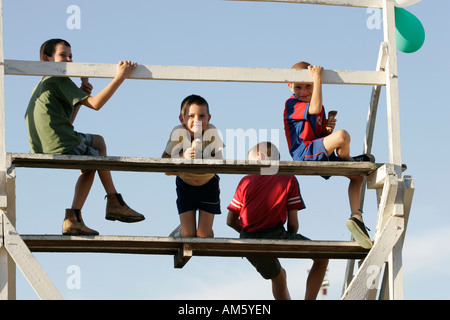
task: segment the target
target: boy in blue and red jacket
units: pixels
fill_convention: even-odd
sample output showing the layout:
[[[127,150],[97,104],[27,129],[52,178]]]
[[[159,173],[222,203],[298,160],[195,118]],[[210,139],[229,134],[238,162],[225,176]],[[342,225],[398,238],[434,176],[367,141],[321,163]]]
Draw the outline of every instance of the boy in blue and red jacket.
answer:
[[[322,90],[323,66],[313,66],[306,62],[298,62],[291,69],[308,69],[313,79],[313,83],[289,83],[288,85],[293,94],[285,103],[284,116],[285,131],[290,153],[295,161],[374,161],[374,156],[366,154],[355,157],[350,157],[350,136],[347,131],[341,129],[334,132],[336,119],[327,120],[322,102]],[[371,248],[372,244],[363,221],[360,205],[360,192],[363,181],[363,176],[350,176],[349,191],[349,196],[351,215],[346,224],[356,241],[364,248]]]

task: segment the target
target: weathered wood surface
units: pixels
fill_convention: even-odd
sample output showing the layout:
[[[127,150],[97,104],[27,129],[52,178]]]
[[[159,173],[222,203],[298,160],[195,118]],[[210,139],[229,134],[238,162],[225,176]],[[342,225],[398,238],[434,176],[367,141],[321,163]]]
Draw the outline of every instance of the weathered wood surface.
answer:
[[[271,68],[215,67],[193,66],[172,66],[150,65],[139,65],[129,79],[158,80],[201,81],[272,83],[312,82],[312,78],[308,70],[302,70]],[[74,63],[13,60],[5,60],[5,74],[9,75],[56,76],[102,78],[112,78],[116,75],[117,64],[89,63]],[[386,80],[384,71],[336,70],[324,70],[323,84],[386,85]]]
[[[175,255],[187,248],[195,256],[213,256],[232,257],[255,256],[266,256],[286,258],[318,258],[341,259],[360,259],[366,256],[369,250],[363,248],[352,241],[316,241],[282,240],[237,239],[227,238],[183,238],[140,236],[74,236],[52,235],[21,235],[22,239],[32,252],[85,252],[108,253],[147,254],[160,254]]]
[[[33,154],[18,153],[7,153],[8,166],[23,167],[69,169],[93,169],[119,171],[156,172],[179,173],[183,172],[200,173],[251,174],[261,174],[262,169],[269,171],[273,174],[342,176],[367,175],[377,170],[381,165],[367,162],[317,162],[295,161],[262,161],[218,160],[190,160],[179,162],[175,160],[162,158],[150,158],[128,157],[110,156],[104,157],[65,155]]]

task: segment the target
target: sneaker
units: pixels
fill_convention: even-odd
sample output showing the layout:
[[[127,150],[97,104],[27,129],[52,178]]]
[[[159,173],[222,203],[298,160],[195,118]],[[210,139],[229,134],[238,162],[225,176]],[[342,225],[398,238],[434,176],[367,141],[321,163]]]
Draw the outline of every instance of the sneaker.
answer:
[[[366,228],[363,222],[357,218],[352,216],[352,217],[347,220],[346,225],[356,242],[361,246],[366,249],[368,249],[372,248],[373,244],[366,230]]]
[[[178,225],[169,235],[169,237],[173,237],[177,238],[181,237],[181,225]]]
[[[375,161],[375,157],[371,154],[363,154],[356,156],[352,157],[353,161],[358,162],[370,162],[374,163]]]

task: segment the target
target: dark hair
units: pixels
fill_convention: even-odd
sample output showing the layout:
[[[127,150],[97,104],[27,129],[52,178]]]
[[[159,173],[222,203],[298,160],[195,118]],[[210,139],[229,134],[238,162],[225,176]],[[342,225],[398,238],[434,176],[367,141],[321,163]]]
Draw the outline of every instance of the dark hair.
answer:
[[[207,111],[209,115],[209,106],[206,100],[202,97],[198,95],[194,95],[194,94],[187,97],[183,100],[181,104],[180,115],[183,116],[185,115],[186,109],[187,109],[193,104],[201,105],[205,105],[207,107]]]
[[[47,56],[52,57],[55,52],[56,45],[60,44],[61,43],[66,46],[71,47],[69,43],[65,40],[57,38],[52,39],[48,40],[41,45],[40,52],[40,59],[44,53]]]

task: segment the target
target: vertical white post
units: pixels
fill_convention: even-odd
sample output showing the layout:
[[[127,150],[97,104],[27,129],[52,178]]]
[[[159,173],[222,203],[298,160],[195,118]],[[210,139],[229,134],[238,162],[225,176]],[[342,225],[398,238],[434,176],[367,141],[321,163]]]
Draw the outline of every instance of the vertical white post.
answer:
[[[6,243],[3,243],[3,247],[0,247],[0,300],[16,300],[16,265],[8,252]],[[7,216],[13,226],[15,226],[16,216],[15,189],[15,169],[8,175],[7,182]],[[5,222],[2,216],[0,214],[0,229],[1,227],[0,235],[3,241],[7,236],[5,233]]]
[[[396,43],[395,11],[394,0],[383,0],[383,13],[384,35],[384,40],[387,44],[388,48],[388,57],[386,65],[386,85],[387,107],[388,136],[389,158],[390,163],[397,165],[398,176],[401,177],[401,167],[402,163],[401,156],[400,129],[399,101],[398,88],[397,52]]]
[[[0,299],[15,299],[15,295],[11,287],[15,285],[15,281],[11,282],[11,269],[16,269],[10,258],[3,242],[4,238],[4,224],[1,212],[6,214],[7,204],[7,194],[6,171],[6,149],[5,145],[6,141],[5,136],[5,110],[4,87],[4,62],[3,39],[3,11],[2,0],[0,0],[0,211],[0,227],[3,229],[0,231],[1,241],[4,246],[0,246]]]

